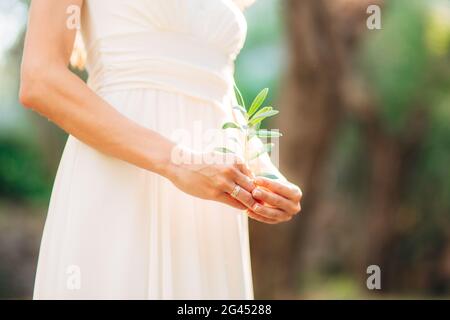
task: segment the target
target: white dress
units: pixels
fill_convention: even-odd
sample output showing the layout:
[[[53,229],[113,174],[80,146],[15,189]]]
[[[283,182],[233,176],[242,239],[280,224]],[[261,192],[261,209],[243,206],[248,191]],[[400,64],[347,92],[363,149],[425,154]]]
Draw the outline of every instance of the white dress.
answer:
[[[216,202],[202,200],[183,193],[163,177],[103,154],[74,138],[69,136],[56,177],[41,245],[34,292],[34,299],[253,299],[253,293],[248,234],[248,217],[240,211]],[[87,51],[88,85],[122,114],[142,125],[169,137],[182,128],[186,134],[194,132],[200,124],[203,130],[219,128],[230,116],[231,108],[234,60],[244,43],[246,32],[246,20],[240,9],[247,1],[219,0],[85,0],[82,12],[82,32]]]

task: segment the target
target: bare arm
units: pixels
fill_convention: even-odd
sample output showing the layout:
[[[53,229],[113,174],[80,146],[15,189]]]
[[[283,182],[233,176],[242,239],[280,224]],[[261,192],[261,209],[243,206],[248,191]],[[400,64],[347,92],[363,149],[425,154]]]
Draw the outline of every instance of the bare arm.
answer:
[[[69,29],[66,25],[66,9],[71,5],[83,6],[83,0],[33,0],[30,8],[28,29],[26,35],[21,75],[20,99],[23,105],[29,107],[55,123],[67,132],[100,151],[166,177],[172,181],[178,188],[190,194],[201,198],[219,201],[238,208],[252,207],[255,202],[250,193],[255,187],[248,177],[251,173],[237,161],[233,163],[193,164],[189,163],[177,164],[170,160],[174,143],[154,131],[145,128],[122,115],[90,89],[67,68],[73,46],[76,30]],[[240,184],[243,189],[236,200],[229,195],[236,183]]]
[[[21,75],[20,99],[23,105],[31,108],[55,123],[69,133],[86,143],[103,152],[159,174],[166,175],[170,163],[169,159],[173,143],[155,132],[140,126],[122,115],[86,86],[84,82],[69,71],[68,65],[73,45],[76,29],[70,30],[66,25],[66,8],[70,5],[82,6],[84,0],[33,0],[30,9],[28,29],[25,41]]]

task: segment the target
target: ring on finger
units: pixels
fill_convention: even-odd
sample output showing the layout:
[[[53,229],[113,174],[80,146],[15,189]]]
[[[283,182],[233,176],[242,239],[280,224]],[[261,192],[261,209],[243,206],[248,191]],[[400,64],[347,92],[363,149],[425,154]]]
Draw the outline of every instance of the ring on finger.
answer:
[[[237,198],[238,195],[241,189],[241,188],[237,183],[234,188],[230,194],[232,196],[230,197]]]

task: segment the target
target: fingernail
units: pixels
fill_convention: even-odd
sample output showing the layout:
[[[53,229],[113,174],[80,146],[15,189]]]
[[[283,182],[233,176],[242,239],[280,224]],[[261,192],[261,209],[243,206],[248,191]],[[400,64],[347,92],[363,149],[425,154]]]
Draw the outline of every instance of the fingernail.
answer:
[[[262,194],[260,190],[256,188],[256,189],[253,190],[253,196],[258,197],[260,197]]]
[[[252,209],[254,209],[252,210],[256,212],[260,210],[261,206],[259,204],[255,204]]]

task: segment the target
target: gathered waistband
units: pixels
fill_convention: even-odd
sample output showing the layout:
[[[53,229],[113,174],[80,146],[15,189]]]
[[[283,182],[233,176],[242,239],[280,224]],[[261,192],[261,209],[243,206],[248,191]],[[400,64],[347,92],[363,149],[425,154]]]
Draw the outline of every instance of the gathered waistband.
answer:
[[[99,39],[88,48],[88,57],[87,66],[89,74],[88,84],[95,92],[103,92],[141,88],[154,88],[172,91],[212,101],[221,101],[232,90],[233,78],[233,64],[229,57],[219,48],[210,46],[187,35],[168,33],[139,32],[130,34],[115,35]]]

